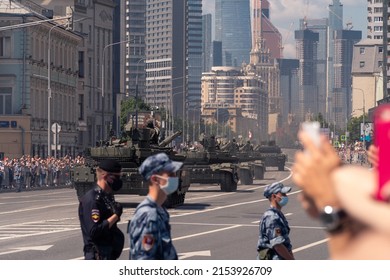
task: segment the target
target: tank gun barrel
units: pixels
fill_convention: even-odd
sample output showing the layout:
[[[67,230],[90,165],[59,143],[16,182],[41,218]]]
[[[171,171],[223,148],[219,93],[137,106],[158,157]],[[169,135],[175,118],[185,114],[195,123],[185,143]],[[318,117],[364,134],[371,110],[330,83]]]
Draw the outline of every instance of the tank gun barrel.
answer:
[[[158,146],[161,147],[165,147],[170,143],[176,138],[183,133],[180,130],[176,132],[162,141],[163,142],[160,142]]]

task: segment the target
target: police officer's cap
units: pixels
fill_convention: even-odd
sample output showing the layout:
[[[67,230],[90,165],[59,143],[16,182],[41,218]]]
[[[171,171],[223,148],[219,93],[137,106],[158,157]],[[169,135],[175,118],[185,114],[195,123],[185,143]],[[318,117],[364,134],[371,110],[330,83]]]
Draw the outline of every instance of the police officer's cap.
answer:
[[[285,194],[291,191],[291,187],[284,186],[283,184],[279,182],[275,182],[267,186],[266,187],[264,190],[264,196],[267,198],[271,197],[272,194],[276,194],[280,192],[281,193]]]
[[[149,180],[152,175],[157,173],[164,172],[173,172],[173,173],[177,171],[182,167],[183,163],[181,162],[176,161],[172,161],[165,153],[160,153],[148,157],[144,161],[139,168],[139,173],[143,176],[145,180]]]
[[[106,159],[108,160],[104,160],[99,163],[99,168],[107,172],[112,173],[120,173],[122,168],[119,162],[115,160],[111,159]]]

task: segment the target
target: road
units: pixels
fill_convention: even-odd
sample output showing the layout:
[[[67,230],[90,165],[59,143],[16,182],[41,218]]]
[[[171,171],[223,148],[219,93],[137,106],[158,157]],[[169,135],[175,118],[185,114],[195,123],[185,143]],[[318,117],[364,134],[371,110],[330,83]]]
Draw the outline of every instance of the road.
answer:
[[[175,209],[170,209],[173,241],[179,255],[179,259],[209,260],[255,260],[259,218],[267,208],[270,203],[262,195],[264,187],[268,184],[275,181],[281,181],[293,187],[289,203],[284,209],[291,228],[291,238],[296,259],[307,259],[320,260],[328,258],[325,233],[318,223],[308,218],[301,208],[297,198],[299,190],[292,184],[290,170],[281,172],[274,170],[267,170],[264,180],[255,181],[253,185],[239,185],[236,193],[221,193],[218,185],[192,185],[186,196],[185,204]],[[15,193],[0,193],[0,260],[57,260],[82,259],[82,240],[77,213],[78,203],[74,189],[57,189]],[[116,199],[124,205],[124,213],[119,226],[126,233],[127,222],[131,218],[136,206],[144,198],[139,196],[118,195]],[[126,234],[126,244],[120,259],[127,259],[129,254],[128,235]]]

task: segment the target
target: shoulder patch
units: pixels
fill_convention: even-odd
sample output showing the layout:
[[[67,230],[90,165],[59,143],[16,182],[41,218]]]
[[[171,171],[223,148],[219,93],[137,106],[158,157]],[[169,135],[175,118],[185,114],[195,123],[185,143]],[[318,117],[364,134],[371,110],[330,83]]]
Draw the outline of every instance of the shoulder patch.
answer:
[[[92,209],[91,214],[92,221],[93,220],[96,224],[100,219],[100,211],[97,209]]]
[[[143,237],[142,242],[142,246],[145,251],[149,251],[153,248],[155,243],[155,239],[153,235],[151,234],[145,234]]]

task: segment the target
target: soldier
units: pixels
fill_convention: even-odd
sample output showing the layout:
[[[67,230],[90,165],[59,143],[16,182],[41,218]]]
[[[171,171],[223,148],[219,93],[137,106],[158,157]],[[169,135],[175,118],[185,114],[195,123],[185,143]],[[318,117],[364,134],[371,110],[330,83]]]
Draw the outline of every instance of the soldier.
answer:
[[[265,188],[264,192],[264,196],[269,199],[271,204],[269,209],[265,211],[259,225],[259,238],[257,246],[258,254],[258,259],[289,260],[295,259],[292,252],[292,247],[289,236],[290,229],[287,221],[281,210],[281,208],[287,204],[288,200],[287,193],[291,191],[291,187],[285,187],[281,182],[275,182]]]
[[[101,162],[96,170],[97,180],[97,185],[86,193],[82,198],[79,205],[79,216],[84,244],[84,255],[86,260],[100,260],[98,259],[114,260],[120,257],[124,244],[124,236],[120,229],[117,227],[117,223],[120,219],[123,210],[121,205],[114,199],[113,191],[118,191],[122,186],[122,180],[120,179],[121,171],[121,166],[116,160],[105,160]]]
[[[172,243],[169,219],[169,214],[166,209],[162,206],[168,195],[173,193],[178,189],[179,179],[175,173],[180,169],[183,163],[170,160],[168,156],[164,153],[160,153],[149,157],[143,162],[139,169],[140,173],[149,184],[149,192],[147,198],[139,204],[129,225],[130,247],[130,259],[173,260],[178,259],[176,251]]]

